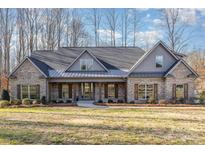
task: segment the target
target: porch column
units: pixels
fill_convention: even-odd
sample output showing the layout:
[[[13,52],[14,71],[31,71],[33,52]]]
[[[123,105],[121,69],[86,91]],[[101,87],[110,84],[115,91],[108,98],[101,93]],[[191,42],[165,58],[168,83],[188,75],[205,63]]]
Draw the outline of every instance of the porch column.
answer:
[[[99,86],[99,98],[101,101],[102,97],[102,85],[100,81]]]
[[[127,99],[127,83],[128,82],[124,83],[125,95],[125,102],[129,101]]]
[[[76,88],[76,84],[74,84],[73,89],[74,96],[73,97],[73,102],[76,103],[76,95],[77,89]]]

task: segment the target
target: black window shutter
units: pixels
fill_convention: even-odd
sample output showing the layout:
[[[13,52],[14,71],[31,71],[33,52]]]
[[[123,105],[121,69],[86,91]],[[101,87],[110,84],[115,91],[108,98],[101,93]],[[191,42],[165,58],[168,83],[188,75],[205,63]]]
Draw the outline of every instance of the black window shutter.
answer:
[[[184,97],[187,101],[188,97],[188,84],[186,84],[188,83],[184,84]]]
[[[17,85],[17,99],[21,99],[21,85]]]
[[[116,82],[115,87],[115,98],[118,98],[118,84]]]
[[[134,92],[135,100],[138,100],[138,84],[135,84],[134,87]]]
[[[60,82],[58,85],[58,92],[59,98],[62,98],[62,84]]]
[[[158,84],[154,84],[154,99],[157,100],[158,100]]]
[[[104,92],[105,98],[108,98],[108,84],[106,82],[104,85]]]
[[[72,98],[72,84],[69,84],[69,98]]]
[[[173,99],[176,99],[176,84],[173,84],[172,89],[172,93]]]
[[[37,85],[37,98],[40,99],[40,85]]]

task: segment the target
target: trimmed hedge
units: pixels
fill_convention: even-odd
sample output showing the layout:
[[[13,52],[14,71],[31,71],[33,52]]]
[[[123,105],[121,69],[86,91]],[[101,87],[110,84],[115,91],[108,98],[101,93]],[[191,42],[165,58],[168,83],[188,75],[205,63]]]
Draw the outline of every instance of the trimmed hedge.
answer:
[[[31,105],[31,100],[29,98],[25,98],[23,99],[22,100],[22,104],[25,105]]]
[[[21,105],[22,104],[21,100],[17,99],[15,100],[11,100],[10,103],[12,105]]]
[[[10,104],[11,103],[7,100],[1,100],[0,103],[0,108],[8,107]]]
[[[41,104],[43,102],[41,100],[35,99],[37,100],[33,100],[32,103],[33,104]]]

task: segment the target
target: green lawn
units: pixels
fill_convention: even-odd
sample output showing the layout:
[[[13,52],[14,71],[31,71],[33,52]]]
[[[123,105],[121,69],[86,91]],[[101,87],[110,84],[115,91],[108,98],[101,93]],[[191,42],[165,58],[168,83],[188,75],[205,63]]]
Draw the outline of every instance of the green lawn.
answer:
[[[201,107],[185,108],[152,108],[130,109],[91,109],[75,107],[46,107],[42,108],[30,108],[0,109],[0,144],[205,144],[205,108]]]

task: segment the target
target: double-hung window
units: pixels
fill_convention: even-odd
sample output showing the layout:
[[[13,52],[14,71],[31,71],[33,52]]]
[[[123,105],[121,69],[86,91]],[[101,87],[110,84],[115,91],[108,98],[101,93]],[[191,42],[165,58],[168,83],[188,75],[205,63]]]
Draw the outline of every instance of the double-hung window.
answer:
[[[155,63],[156,61],[156,67],[158,68],[162,68],[163,66],[163,62],[164,60],[163,55],[157,55],[156,58]]]
[[[139,99],[145,100],[146,99],[154,99],[154,85],[152,84],[140,84],[138,87],[138,95]]]
[[[64,99],[68,99],[69,97],[69,88],[68,84],[62,84],[62,98]]]
[[[176,85],[176,98],[179,99],[184,99],[184,85],[182,84],[178,84],[180,85]]]
[[[40,99],[40,86],[38,85],[18,85],[20,86],[19,90],[21,90],[16,92],[19,93],[22,100],[24,98],[35,99]]]
[[[80,59],[80,70],[83,71],[88,71],[92,70],[93,63],[93,59]]]
[[[108,84],[108,98],[115,98],[115,84]]]

